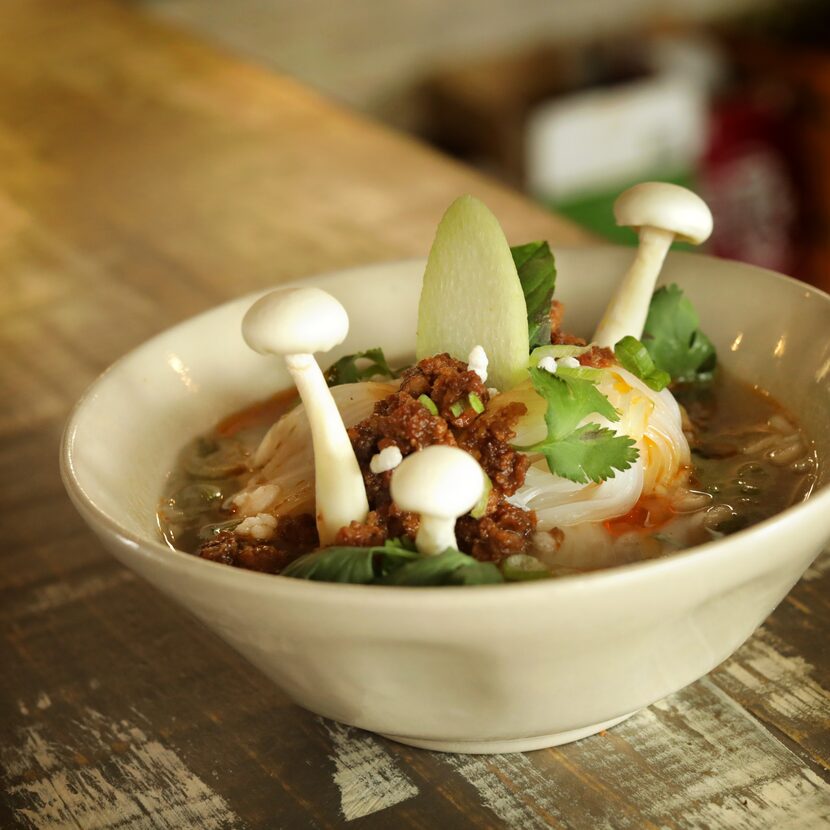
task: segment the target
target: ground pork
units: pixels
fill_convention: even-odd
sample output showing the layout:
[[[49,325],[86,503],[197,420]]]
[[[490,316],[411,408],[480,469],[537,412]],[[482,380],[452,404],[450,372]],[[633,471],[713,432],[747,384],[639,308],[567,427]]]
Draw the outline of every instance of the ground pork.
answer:
[[[197,553],[202,558],[251,570],[270,573],[278,573],[297,557],[318,547],[319,543],[314,517],[308,513],[296,516],[280,517],[273,537],[266,542],[239,535],[232,531],[224,531],[202,545]]]
[[[390,501],[389,487],[393,471],[376,474],[370,470],[371,458],[387,446],[396,445],[404,456],[434,444],[457,445],[475,457],[489,477],[493,487],[482,517],[477,519],[467,516],[457,525],[465,531],[458,537],[461,550],[489,561],[499,561],[498,545],[504,543],[504,554],[527,551],[529,535],[535,525],[535,515],[523,522],[514,513],[526,513],[508,504],[505,499],[523,484],[529,460],[510,446],[516,421],[526,413],[526,406],[517,402],[490,413],[478,413],[468,405],[470,393],[478,395],[484,405],[489,401],[489,394],[477,374],[468,370],[466,364],[443,354],[420,361],[404,373],[399,391],[376,404],[372,414],[351,428],[349,433],[364,479],[371,511],[364,523],[353,522],[338,533],[336,543],[342,545],[379,546],[387,539],[405,536],[414,539],[419,525],[418,515],[402,511]],[[427,395],[436,405],[439,415],[433,415],[417,398]],[[459,400],[467,406],[460,415],[454,416],[450,408]]]
[[[509,555],[530,552],[532,545],[532,538],[538,520],[534,511],[527,511],[510,504],[503,495],[497,494],[492,507],[488,504],[488,513],[482,519],[475,519],[468,515],[460,518],[456,524],[456,532],[459,548],[479,560],[498,562]]]

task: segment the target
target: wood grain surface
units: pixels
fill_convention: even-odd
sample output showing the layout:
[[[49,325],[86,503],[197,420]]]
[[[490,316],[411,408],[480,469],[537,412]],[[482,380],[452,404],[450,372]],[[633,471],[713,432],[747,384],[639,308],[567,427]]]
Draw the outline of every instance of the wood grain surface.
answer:
[[[830,824],[830,615],[828,558],[821,559],[750,641],[711,675],[606,733],[557,749],[503,756],[452,756],[413,750],[302,712],[211,633],[111,559],[82,524],[62,490],[57,467],[58,441],[69,408],[87,384],[117,356],[169,325],[228,298],[294,277],[358,263],[425,254],[441,211],[458,192],[474,192],[493,206],[514,241],[545,237],[558,244],[579,242],[585,235],[513,194],[403,137],[364,121],[285,78],[275,77],[147,20],[126,6],[100,0],[6,0],[0,7],[0,659],[0,828],[302,828],[355,827],[816,828]]]

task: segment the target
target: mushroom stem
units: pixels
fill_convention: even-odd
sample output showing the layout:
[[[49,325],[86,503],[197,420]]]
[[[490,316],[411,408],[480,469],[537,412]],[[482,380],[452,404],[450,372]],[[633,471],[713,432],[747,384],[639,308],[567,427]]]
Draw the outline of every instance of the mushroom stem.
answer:
[[[415,543],[420,554],[427,556],[437,555],[450,548],[457,548],[457,542],[454,529],[455,523],[455,518],[448,519],[443,517],[430,516],[422,514],[420,520],[420,525],[416,535]]]
[[[333,296],[317,288],[309,287],[275,290],[263,296],[248,310],[242,322],[243,337],[251,348],[262,354],[282,355],[302,400],[311,431],[315,467],[317,527],[321,545],[332,545],[339,529],[354,521],[363,522],[368,514],[368,503],[361,471],[336,403],[313,354],[317,352],[328,352],[346,338],[349,326],[347,311]]]
[[[600,346],[613,347],[619,340],[628,335],[641,338],[656,281],[675,235],[673,232],[653,227],[641,227],[639,235],[639,247],[635,258],[606,309],[592,340]]]
[[[415,541],[419,553],[426,556],[439,554],[448,548],[456,548],[455,525],[457,518],[467,513],[477,504],[485,488],[485,476],[477,461],[461,448],[442,445],[433,445],[406,457],[396,469],[391,478],[390,489],[393,502],[402,509],[420,514],[420,524]]]
[[[592,339],[598,346],[613,347],[625,336],[641,337],[648,313],[653,289],[672,241],[676,239],[697,245],[706,240],[712,232],[712,215],[707,205],[698,195],[677,185],[661,182],[643,182],[623,192],[615,201],[614,210],[617,225],[635,228],[639,233],[639,248],[636,256],[617,291],[611,300]]]
[[[333,398],[318,364],[311,354],[286,355],[286,364],[302,400],[311,431],[315,463],[316,522],[321,546],[333,544],[338,530],[354,521],[365,521],[369,508],[362,475],[352,445]]]

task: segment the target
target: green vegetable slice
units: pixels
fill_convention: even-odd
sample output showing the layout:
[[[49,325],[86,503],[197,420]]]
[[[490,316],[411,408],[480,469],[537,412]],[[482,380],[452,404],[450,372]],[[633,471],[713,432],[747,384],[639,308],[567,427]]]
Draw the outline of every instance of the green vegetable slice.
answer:
[[[556,268],[554,258],[547,242],[537,241],[510,248],[525,298],[527,313],[529,348],[550,343],[551,335],[550,310],[556,283]]]
[[[533,349],[531,356],[531,361],[536,360],[536,362],[543,357],[550,356],[558,359],[564,357],[577,357],[591,350],[589,346],[582,346],[567,344],[557,344],[553,345],[544,345]]]
[[[614,350],[619,363],[626,369],[639,378],[654,391],[661,391],[672,381],[669,373],[657,368],[650,354],[642,342],[632,336],[626,336],[617,343]]]
[[[426,266],[419,306],[416,351],[418,359],[444,352],[465,362],[474,346],[481,345],[488,357],[488,383],[502,390],[508,389],[525,378],[528,349],[528,323],[526,302],[512,254],[498,221],[483,203],[470,196],[462,196],[451,205],[439,224]]]
[[[331,387],[344,384],[365,381],[380,377],[391,379],[397,377],[399,373],[390,367],[381,348],[377,347],[342,357],[325,370],[324,374],[327,384]]]
[[[675,383],[707,382],[712,379],[716,365],[716,351],[711,341],[699,328],[699,318],[692,304],[677,285],[672,284],[661,288],[653,295],[644,329],[642,340],[658,369],[667,372]]]
[[[549,356],[558,359],[564,357],[576,357],[588,351],[589,347],[565,346],[543,346],[534,349],[530,356],[528,363],[528,367],[537,367],[540,360]],[[567,377],[597,382],[602,378],[606,370],[588,366],[570,367],[558,365],[556,374]]]
[[[483,489],[482,494],[479,500],[470,512],[471,518],[478,519],[483,518],[486,513],[487,507],[489,500],[490,494],[493,488],[492,481],[486,473],[483,473],[485,481],[485,485]]]
[[[418,401],[434,416],[438,416],[438,409],[436,404],[427,394],[422,394],[418,397]]]
[[[611,430],[594,423],[579,425],[585,418],[595,413],[612,422],[619,421],[619,415],[609,401],[596,387],[592,381],[567,376],[557,371],[556,375],[531,367],[530,376],[534,389],[547,403],[545,419],[548,430],[547,438],[533,445],[515,448],[523,452],[543,454],[552,473],[578,483],[599,482],[615,476],[615,470],[625,471],[639,455],[632,439],[626,436],[618,436]]]
[[[501,570],[506,582],[527,581],[550,578],[552,575],[548,568],[536,557],[525,554],[516,554],[506,557],[501,564]]]

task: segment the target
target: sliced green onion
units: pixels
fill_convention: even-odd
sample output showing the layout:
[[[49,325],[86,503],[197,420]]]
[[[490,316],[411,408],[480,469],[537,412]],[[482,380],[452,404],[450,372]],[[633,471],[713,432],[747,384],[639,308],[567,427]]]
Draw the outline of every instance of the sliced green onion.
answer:
[[[626,336],[617,343],[614,349],[616,358],[623,367],[642,380],[647,386],[656,391],[661,391],[670,383],[671,378],[668,373],[657,368],[650,354],[642,342],[632,336]]]
[[[586,380],[595,383],[602,379],[603,375],[606,370],[592,367],[570,367],[558,365],[556,375],[572,379],[581,380]]]
[[[423,394],[418,397],[418,400],[432,415],[437,416],[438,412],[437,406],[431,398],[425,394]]]
[[[483,413],[485,409],[484,405],[479,396],[475,393],[468,393],[468,400],[471,407],[475,412],[479,414]]]
[[[486,473],[484,473],[485,481],[485,485],[481,496],[479,500],[470,512],[471,518],[478,519],[483,518],[486,512],[490,494],[493,488],[492,481]]]
[[[465,406],[460,401],[456,401],[450,408],[451,415],[456,418],[460,416],[464,412]]]
[[[548,568],[537,558],[526,554],[515,554],[507,557],[502,563],[501,568],[505,580],[509,582],[518,581],[525,581],[550,578],[552,575]]]
[[[557,359],[564,357],[577,357],[589,351],[590,347],[586,346],[568,345],[547,345],[538,347],[531,352],[529,362],[530,366],[536,367],[541,359],[548,356]]]

